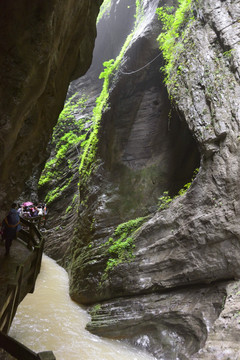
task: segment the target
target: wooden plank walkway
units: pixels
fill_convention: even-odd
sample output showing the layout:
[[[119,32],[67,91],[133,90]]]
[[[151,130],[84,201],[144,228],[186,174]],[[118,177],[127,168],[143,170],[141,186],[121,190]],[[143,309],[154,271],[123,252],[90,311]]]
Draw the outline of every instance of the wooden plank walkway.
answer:
[[[5,359],[5,350],[17,360],[56,360],[52,351],[46,351],[37,354],[7,335],[10,326],[18,305],[21,301],[29,292],[33,292],[37,276],[40,270],[42,254],[43,250],[44,240],[38,230],[34,225],[29,224],[22,218],[23,225],[28,225],[28,232],[24,231],[19,233],[21,240],[13,240],[9,255],[5,256],[5,248],[4,243],[0,240],[0,331],[0,359]]]
[[[7,293],[7,288],[9,283],[14,283],[16,276],[16,272],[19,265],[23,264],[27,261],[30,256],[31,258],[32,251],[25,246],[21,243],[15,240],[14,240],[11,247],[9,256],[5,256],[5,250],[4,243],[0,241],[0,295],[1,293],[0,302],[0,309],[2,305],[1,302],[5,300],[3,294]]]

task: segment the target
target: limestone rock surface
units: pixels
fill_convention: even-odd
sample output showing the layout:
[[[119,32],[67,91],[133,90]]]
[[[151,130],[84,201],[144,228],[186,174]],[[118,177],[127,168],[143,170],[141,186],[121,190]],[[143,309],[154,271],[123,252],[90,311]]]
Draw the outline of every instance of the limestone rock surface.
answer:
[[[238,340],[240,335],[240,313],[239,309],[240,297],[240,281],[230,282],[227,287],[227,291],[226,300],[225,304],[224,309],[219,317],[214,324],[210,332],[204,347],[193,357],[193,360],[203,359],[206,360],[223,360],[228,359],[235,360],[239,359],[240,355],[240,349],[238,344]]]
[[[240,278],[240,240],[239,211],[240,207],[239,162],[240,147],[239,138],[240,115],[239,52],[239,1],[200,0],[194,5],[194,19],[186,29],[184,46],[176,58],[172,74],[173,82],[168,85],[173,97],[176,110],[182,121],[186,123],[197,143],[187,150],[186,141],[176,149],[185,149],[183,159],[188,161],[197,147],[201,153],[200,170],[190,188],[185,194],[174,199],[166,209],[147,211],[165,189],[160,180],[161,176],[154,179],[151,166],[156,166],[159,172],[164,164],[180,164],[169,160],[169,147],[162,143],[162,130],[161,113],[167,104],[159,95],[163,90],[156,75],[142,94],[138,103],[138,90],[147,84],[146,73],[151,77],[151,70],[136,75],[137,79],[134,86],[133,77],[127,78],[126,64],[117,75],[119,80],[111,88],[109,109],[104,113],[100,132],[99,157],[101,163],[83,193],[88,199],[87,205],[81,207],[77,233],[72,244],[72,262],[70,268],[70,293],[74,300],[87,304],[102,303],[92,310],[93,321],[87,327],[97,334],[105,335],[114,334],[120,338],[130,337],[129,332],[138,333],[139,323],[135,319],[142,318],[141,307],[136,299],[141,298],[143,303],[154,294],[154,298],[142,312],[149,315],[148,321],[156,330],[158,321],[154,312],[147,312],[163,295],[173,291],[186,292],[197,286],[199,292],[207,286],[214,289],[217,283],[226,288],[228,282]],[[160,331],[153,332],[149,343],[153,344],[156,333],[159,349],[150,346],[152,352],[160,359],[191,358],[204,344],[215,319],[219,316],[226,297],[221,291],[217,300],[209,299],[207,316],[201,317],[204,326],[193,325],[197,340],[194,346],[188,346],[189,330],[183,326],[180,331],[169,323],[164,322],[167,339],[181,336],[185,345],[171,347]],[[106,268],[111,255],[108,251],[109,239],[120,220],[125,221],[135,217],[151,214],[134,236],[133,258],[114,267],[106,273]],[[160,32],[160,26],[151,21],[147,26],[153,4],[145,4],[149,12],[145,19],[142,34],[128,49],[125,56],[137,60],[138,45],[142,46],[142,52],[149,47],[149,33]],[[180,299],[174,307],[169,297],[169,308],[176,317],[174,321],[178,324],[178,315],[184,305]],[[233,354],[237,346],[238,326],[236,323],[229,336]],[[144,169],[150,174],[152,183],[157,180],[157,187],[149,187],[150,182],[142,175],[137,179],[136,174]],[[194,306],[188,305],[187,314],[195,318]],[[130,69],[136,69],[147,63],[146,59],[140,64],[136,62]],[[141,336],[138,345],[144,347],[148,339]],[[157,103],[159,114],[150,112]],[[135,121],[131,113],[131,103],[136,112]],[[221,357],[225,360],[229,358],[226,350]],[[213,308],[218,310],[213,318],[211,314]],[[144,126],[145,115],[149,125]],[[196,157],[192,164],[197,165]],[[226,301],[226,314],[229,305]],[[159,127],[154,127],[154,120]],[[190,180],[191,174],[185,179]]]
[[[121,298],[104,303],[99,308],[93,307],[90,313],[92,317],[91,322],[87,324],[87,329],[94,333],[112,338],[118,338],[126,340],[136,346],[141,346],[153,354],[156,358],[173,359],[189,359],[191,354],[203,346],[206,340],[209,329],[218,316],[222,309],[222,301],[223,297],[226,293],[224,289],[216,286],[207,287],[192,287],[191,289],[177,290],[160,294],[155,293],[134,298]]]
[[[102,69],[101,63],[118,55],[128,34],[134,33],[117,70],[110,79],[109,97],[103,113],[99,129],[98,154],[93,173],[86,184],[80,181],[80,198],[78,204],[78,217],[74,213],[68,224],[53,241],[54,232],[48,244],[48,252],[68,268],[70,276],[70,294],[75,301],[89,305],[92,319],[86,327],[96,334],[125,340],[150,351],[159,359],[237,359],[239,334],[238,315],[238,281],[240,274],[240,195],[239,174],[240,137],[239,29],[240,0],[201,0],[192,3],[194,19],[186,26],[184,44],[177,55],[168,86],[173,98],[170,102],[160,69],[163,63],[156,39],[161,30],[161,26],[155,14],[156,8],[163,5],[177,5],[177,1],[142,1],[142,10],[138,19],[140,26],[135,28],[135,1],[111,1],[109,12],[98,24],[99,34],[96,44],[93,66],[83,79],[78,79],[71,84],[68,94],[88,92],[89,96],[87,109],[91,115],[95,100],[101,90],[102,81],[96,79]],[[147,216],[144,223],[134,234],[133,246],[128,252],[133,256],[107,270],[109,261],[115,262],[118,254],[109,252],[111,240],[118,225],[141,216]],[[199,167],[199,172],[187,192],[171,201],[165,209],[158,210],[158,199],[167,189],[172,197],[191,179],[195,167]],[[76,175],[72,186],[67,190],[62,198],[53,203],[51,210],[60,216],[65,213],[64,203],[69,204],[78,187]],[[78,161],[79,153],[72,151],[70,160]]]
[[[34,169],[42,166],[48,155],[46,148],[54,126],[63,105],[70,80],[83,75],[91,64],[92,52],[96,35],[96,18],[102,1],[80,1],[72,0],[64,2],[58,0],[44,1],[25,1],[17,2],[13,0],[1,2],[0,7],[1,26],[0,55],[1,100],[0,111],[0,149],[1,153],[0,166],[0,190],[1,217],[5,214],[13,200],[17,198],[22,191],[24,183],[29,177]]]
[[[60,196],[49,205],[48,233],[46,247],[47,253],[64,265],[70,252],[81,251],[82,244],[97,239],[102,239],[112,232],[114,226],[131,218],[148,214],[157,209],[158,197],[167,189],[173,194],[191,178],[193,171],[199,164],[199,153],[195,142],[185,122],[181,120],[174,108],[169,119],[171,106],[163,80],[163,76],[159,69],[163,62],[156,39],[159,31],[159,22],[156,15],[157,1],[142,1],[143,10],[135,19],[136,5],[135,0],[129,0],[124,2],[112,1],[109,9],[97,25],[97,36],[92,65],[85,76],[72,82],[69,87],[68,96],[76,95],[76,97],[87,96],[87,105],[84,111],[76,110],[76,119],[85,118],[85,127],[90,131],[91,118],[96,99],[101,94],[103,81],[99,76],[103,69],[103,62],[118,56],[127,38],[134,32],[134,36],[123,57],[118,72],[113,75],[110,82],[108,104],[103,113],[99,135],[98,151],[101,165],[96,172],[89,186],[82,188],[82,178],[77,179],[79,166],[81,161],[81,146],[72,147],[60,167],[65,167],[64,177],[58,177],[39,190],[40,198],[44,199],[49,192],[62,185],[68,175],[66,160],[76,164],[73,180]],[[78,195],[78,181],[82,189],[80,193],[80,217],[76,220],[76,214],[69,212],[66,216],[66,209],[71,204],[73,197]],[[82,236],[77,236],[76,243],[71,228],[78,228]],[[76,287],[79,283],[78,277],[79,266],[76,270]],[[135,20],[139,26],[135,30]],[[87,206],[81,205],[85,202]]]
[[[99,260],[104,252],[99,247],[112,233],[114,228],[120,223],[139,216],[144,216],[157,210],[158,197],[167,189],[173,194],[191,178],[194,170],[199,164],[199,153],[195,142],[186,125],[172,108],[172,119],[168,117],[171,107],[163,81],[163,77],[159,70],[163,60],[160,56],[152,63],[148,65],[159,54],[158,45],[156,40],[160,27],[156,14],[157,2],[143,1],[143,18],[138,19],[140,25],[135,30],[133,38],[127,49],[118,71],[111,80],[108,105],[103,114],[99,134],[98,153],[100,166],[96,167],[95,171],[87,187],[82,187],[80,178],[80,202],[78,225],[79,232],[71,243],[72,258],[71,275],[71,296],[78,301],[91,302],[98,298],[98,294],[93,287],[87,285],[88,281],[92,282],[92,269],[89,274],[88,259],[90,263],[96,249]],[[100,280],[103,268],[96,262],[95,279]],[[89,242],[94,242],[93,252],[88,248]],[[143,69],[128,75],[131,70],[137,69]],[[86,288],[91,291],[85,298]],[[105,267],[104,260],[99,262]],[[135,5],[135,0],[130,3]],[[108,296],[106,291],[104,297]],[[82,244],[87,246],[82,248]]]

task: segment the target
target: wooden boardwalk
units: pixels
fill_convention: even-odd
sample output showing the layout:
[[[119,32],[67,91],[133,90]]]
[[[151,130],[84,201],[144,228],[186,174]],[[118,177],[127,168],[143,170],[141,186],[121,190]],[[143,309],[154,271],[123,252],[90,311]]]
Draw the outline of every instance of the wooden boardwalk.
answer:
[[[32,251],[18,241],[14,240],[8,256],[5,256],[5,248],[3,242],[0,242],[0,294],[6,293],[8,284],[14,282],[16,277],[16,272],[19,265],[24,264],[31,255]],[[1,300],[3,300],[3,295],[0,298],[0,309],[1,307]]]
[[[23,219],[20,220],[24,228],[19,232],[19,236],[18,240],[14,240],[10,250],[10,254],[6,256],[4,243],[0,241],[0,348],[4,349],[15,358],[21,360],[55,360],[54,354],[50,351],[48,351],[37,354],[33,352],[20,343],[11,338],[7,335],[18,305],[27,294],[33,292],[37,276],[40,270],[44,241],[39,231],[35,226],[35,225]]]

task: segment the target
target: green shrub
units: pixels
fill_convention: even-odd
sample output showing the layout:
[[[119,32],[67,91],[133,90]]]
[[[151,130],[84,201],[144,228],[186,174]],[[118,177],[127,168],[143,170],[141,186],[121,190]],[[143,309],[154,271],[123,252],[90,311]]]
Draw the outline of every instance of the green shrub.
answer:
[[[120,224],[115,230],[113,234],[104,245],[108,247],[108,253],[111,257],[108,259],[106,267],[103,275],[102,280],[106,279],[109,271],[110,271],[115,267],[123,262],[131,261],[134,257],[133,252],[134,246],[135,248],[134,241],[134,235],[136,232],[147,219],[149,217],[141,217],[136,219]]]
[[[62,196],[63,191],[68,188],[72,180],[72,176],[66,183],[66,184],[60,187],[57,187],[50,191],[48,193],[46,196],[44,201],[49,205],[51,203],[59,197]]]
[[[60,170],[61,165],[66,159],[67,154],[68,150],[72,148],[72,146],[77,146],[86,140],[86,132],[84,129],[84,124],[85,120],[76,120],[75,113],[83,112],[86,107],[87,98],[84,94],[80,99],[77,100],[78,93],[75,93],[72,97],[67,100],[63,109],[59,117],[58,122],[53,131],[52,142],[53,150],[51,155],[51,159],[45,164],[45,168],[42,172],[38,185],[41,186],[45,185],[49,182],[55,180],[60,180],[63,176],[62,170]],[[63,168],[67,166],[69,171],[73,171],[73,162],[68,160],[64,165]],[[47,198],[50,199],[57,194],[59,189],[53,189],[50,195],[48,194]]]
[[[111,7],[111,0],[104,0],[100,8],[99,15],[98,13],[97,23],[99,22],[105,13],[107,13],[108,10],[108,13]]]
[[[173,198],[170,197],[168,191],[163,192],[163,195],[159,198],[158,205],[158,209],[161,210],[168,208],[170,203],[172,202]]]
[[[178,194],[172,198],[171,196],[170,198],[168,191],[163,192],[163,194],[158,200],[158,209],[161,210],[167,209],[172,201],[180,196],[182,196],[187,192],[191,185],[193,181],[196,177],[199,171],[199,168],[196,168],[193,173],[193,178],[192,176],[191,182],[186,183],[178,192]]]
[[[161,7],[157,9],[157,14],[163,25],[162,31],[158,38],[159,45],[166,63],[162,69],[165,74],[165,81],[168,82],[173,65],[181,52],[184,46],[184,37],[185,33],[183,30],[183,26],[190,21],[194,19],[192,10],[191,8],[192,0],[178,0],[179,6],[174,13],[174,7]]]

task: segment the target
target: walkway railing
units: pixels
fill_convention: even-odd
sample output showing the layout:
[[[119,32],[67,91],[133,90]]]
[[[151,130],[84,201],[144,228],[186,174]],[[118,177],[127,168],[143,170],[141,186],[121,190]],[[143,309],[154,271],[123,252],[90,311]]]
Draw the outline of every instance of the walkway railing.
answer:
[[[56,360],[55,356],[54,355],[51,351],[47,351],[39,353],[38,354],[34,352],[22,344],[7,335],[0,332],[0,340],[1,348],[5,350],[16,359],[19,360]]]
[[[35,225],[23,218],[21,218],[22,229],[19,231],[17,240],[27,247],[31,252],[29,256],[25,262],[17,267],[14,281],[8,284],[4,303],[0,311],[0,347],[5,350],[17,359],[24,360],[46,359],[53,360],[55,358],[52,352],[47,352],[40,354],[36,354],[19,343],[7,336],[9,330],[13,319],[17,310],[19,303],[23,299],[27,292],[33,292],[35,287],[36,278],[40,271],[42,257],[44,244],[44,239]],[[28,356],[29,357],[24,353],[28,352]]]
[[[14,316],[16,312],[17,307],[19,303],[19,299],[22,280],[23,269],[22,265],[17,268],[17,269],[15,281],[14,283],[8,284],[8,287],[7,294],[5,302],[2,307],[0,313],[0,331],[5,332],[3,333],[8,333],[11,324]]]
[[[40,271],[41,264],[44,245],[44,239],[41,234],[37,227],[32,223],[25,219],[21,217],[21,223],[23,226],[18,235],[18,237],[29,249],[33,251],[34,255],[35,255],[33,260],[31,261],[30,268],[27,275],[29,279],[28,280],[33,284],[32,289],[28,292],[33,292],[34,290],[36,279]]]

